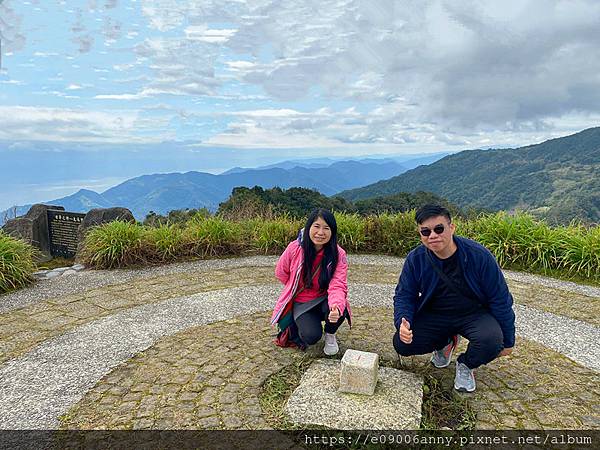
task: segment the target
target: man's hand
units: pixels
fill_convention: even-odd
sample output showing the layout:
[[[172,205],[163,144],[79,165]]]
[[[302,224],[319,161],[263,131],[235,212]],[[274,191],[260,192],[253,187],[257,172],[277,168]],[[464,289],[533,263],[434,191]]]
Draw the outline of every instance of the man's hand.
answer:
[[[402,318],[401,327],[400,325],[399,332],[399,336],[401,341],[406,344],[410,344],[412,342],[413,334],[410,328],[410,324],[409,323],[405,318]]]
[[[504,348],[499,354],[499,356],[507,356],[511,354],[513,349],[512,347],[510,348]]]
[[[336,306],[332,306],[331,308],[330,306],[330,312],[328,318],[329,322],[335,324],[339,320],[341,315],[339,310]]]

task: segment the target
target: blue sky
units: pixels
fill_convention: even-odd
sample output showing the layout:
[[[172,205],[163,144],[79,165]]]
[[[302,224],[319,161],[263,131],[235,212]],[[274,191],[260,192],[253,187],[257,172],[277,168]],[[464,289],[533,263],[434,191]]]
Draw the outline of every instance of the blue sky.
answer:
[[[226,148],[249,154],[289,157],[438,152],[495,146],[520,146],[576,132],[600,124],[600,2],[579,0],[458,1],[258,0],[68,0],[0,0],[1,71],[0,76],[0,139],[17,152],[22,141],[99,144],[155,144],[166,141],[182,142],[189,151]]]

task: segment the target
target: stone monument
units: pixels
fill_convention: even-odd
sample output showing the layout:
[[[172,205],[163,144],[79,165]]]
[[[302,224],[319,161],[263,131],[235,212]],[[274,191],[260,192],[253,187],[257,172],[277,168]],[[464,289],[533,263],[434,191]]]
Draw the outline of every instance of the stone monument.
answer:
[[[86,233],[89,228],[113,221],[118,220],[135,223],[135,219],[131,211],[126,208],[118,207],[98,209],[92,209],[87,214],[68,212],[62,206],[35,204],[30,209],[26,215],[8,220],[3,227],[3,231],[16,238],[23,240],[40,250],[41,262],[46,262],[56,256],[61,256],[69,258],[75,256]]]
[[[52,259],[50,248],[50,239],[48,229],[48,215],[47,211],[51,209],[64,211],[64,207],[60,206],[40,204],[34,204],[25,215],[7,221],[3,227],[3,231],[15,238],[24,240],[38,249],[41,255],[41,262],[45,262]]]

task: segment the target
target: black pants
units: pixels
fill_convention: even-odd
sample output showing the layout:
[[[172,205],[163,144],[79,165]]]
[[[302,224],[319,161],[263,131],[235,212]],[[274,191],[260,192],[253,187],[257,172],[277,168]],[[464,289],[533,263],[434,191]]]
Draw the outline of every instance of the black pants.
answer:
[[[400,340],[398,332],[394,334],[393,345],[399,355],[405,356],[425,354],[442,348],[449,343],[450,337],[457,334],[462,336],[469,340],[467,351],[459,356],[457,360],[472,369],[488,363],[497,357],[503,348],[503,333],[496,319],[484,309],[470,314],[459,316],[438,315],[429,313],[418,313],[411,325],[413,336],[412,344],[405,344]]]
[[[295,320],[298,330],[299,335],[303,342],[308,345],[312,345],[316,343],[321,339],[323,331],[322,321],[325,320],[325,333],[335,334],[340,325],[342,324],[345,318],[345,314],[342,314],[340,318],[336,323],[332,323],[327,319],[330,312],[327,300],[325,300],[318,305],[302,314]]]

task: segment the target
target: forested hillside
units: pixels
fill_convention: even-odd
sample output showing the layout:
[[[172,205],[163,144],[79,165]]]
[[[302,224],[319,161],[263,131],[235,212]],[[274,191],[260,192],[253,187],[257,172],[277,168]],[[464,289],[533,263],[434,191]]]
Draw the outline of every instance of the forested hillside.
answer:
[[[574,219],[596,223],[600,222],[600,128],[591,128],[570,136],[550,140],[539,144],[513,149],[472,150],[450,155],[430,165],[418,167],[398,176],[361,188],[345,191],[338,195],[352,201],[403,192],[431,191],[463,207],[469,207],[511,211],[519,209],[529,211],[554,223],[566,223]]]

